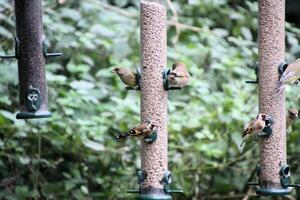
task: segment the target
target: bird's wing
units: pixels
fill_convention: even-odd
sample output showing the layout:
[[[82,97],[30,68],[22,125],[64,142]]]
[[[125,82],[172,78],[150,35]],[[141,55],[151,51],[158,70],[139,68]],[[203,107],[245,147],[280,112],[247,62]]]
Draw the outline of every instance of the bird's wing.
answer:
[[[135,129],[130,130],[129,132],[129,136],[136,136],[141,134],[139,130],[134,128]]]
[[[245,142],[250,135],[246,135],[243,139],[240,145],[241,148]]]
[[[129,74],[130,77],[135,79],[136,77],[136,72],[131,71]]]
[[[248,133],[251,133],[253,129],[253,126],[249,126],[245,129],[247,130],[244,130],[242,138],[243,137],[244,137],[248,135],[250,134]]]
[[[300,74],[297,75],[296,73],[292,71],[288,71],[288,72],[282,74],[282,75],[279,81],[278,85],[281,86],[283,84],[289,83],[293,83],[295,81],[299,78]]]
[[[146,129],[147,129],[147,125],[143,124],[140,124],[140,125],[134,128],[134,129],[136,133],[133,135],[137,135],[135,136],[143,134]]]
[[[246,128],[245,126],[245,129],[243,133],[242,137],[244,137],[253,131],[254,124],[256,120],[256,119],[252,120],[247,126]]]
[[[300,69],[300,58],[299,58],[294,61],[295,62],[290,63],[285,71],[299,71]]]

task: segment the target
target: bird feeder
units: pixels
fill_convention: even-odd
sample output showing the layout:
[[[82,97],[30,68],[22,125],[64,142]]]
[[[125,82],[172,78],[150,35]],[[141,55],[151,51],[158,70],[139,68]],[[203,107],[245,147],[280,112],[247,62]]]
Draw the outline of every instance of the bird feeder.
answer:
[[[285,195],[291,193],[292,184],[289,184],[290,170],[286,162],[286,130],[285,107],[285,96],[284,92],[276,96],[277,85],[280,75],[284,69],[284,66],[278,67],[284,61],[285,47],[285,0],[259,0],[259,76],[258,80],[259,84],[259,113],[265,113],[272,116],[272,129],[265,131],[271,133],[262,138],[260,144],[260,158],[259,167],[257,172],[258,178],[258,183],[251,185],[257,185],[258,187],[256,193],[260,195]]]
[[[162,200],[170,200],[171,196],[164,190],[165,184],[163,181],[165,171],[168,169],[167,152],[168,139],[167,128],[167,91],[164,90],[162,73],[163,75],[164,66],[166,66],[166,49],[167,45],[166,32],[166,9],[161,0],[141,0],[140,4],[141,10],[141,76],[140,80],[141,96],[141,121],[144,122],[149,119],[159,126],[156,135],[156,140],[152,143],[145,142],[143,138],[141,141],[141,163],[142,167],[139,178],[139,190],[133,191],[139,193],[138,199],[143,200],[161,199]]]
[[[19,106],[20,112],[16,115],[17,119],[38,118],[45,118],[51,116],[51,112],[48,111],[48,104],[46,83],[45,76],[45,57],[56,56],[62,55],[59,53],[48,53],[43,32],[42,17],[42,9],[41,0],[15,0],[16,30],[17,34],[15,37],[15,55],[1,56],[1,58],[14,58],[18,59],[19,94]]]

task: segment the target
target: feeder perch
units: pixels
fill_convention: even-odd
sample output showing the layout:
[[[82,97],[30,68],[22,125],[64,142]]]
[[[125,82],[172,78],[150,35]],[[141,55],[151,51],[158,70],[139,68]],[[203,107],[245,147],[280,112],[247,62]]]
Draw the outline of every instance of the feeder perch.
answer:
[[[272,131],[272,126],[274,122],[273,123],[273,119],[271,115],[267,115],[265,122],[266,122],[266,123],[265,127],[260,134],[258,134],[258,137],[266,137],[264,138],[268,137],[272,134],[273,130]]]
[[[282,187],[287,188],[290,182],[290,167],[287,165],[283,165],[280,170],[280,178]]]
[[[296,188],[300,188],[300,184],[294,183],[290,183],[290,166],[288,165],[283,165],[280,170],[280,178],[282,187],[287,188],[289,187],[294,188],[292,187]]]
[[[45,36],[42,42],[42,44],[43,54],[45,58],[49,57],[53,57],[62,56],[62,53],[58,52],[53,52],[49,53],[47,49],[48,49],[47,47],[46,40],[46,39]]]
[[[169,194],[179,193],[183,193],[183,190],[181,189],[170,189],[170,185],[172,181],[171,176],[171,172],[167,170],[167,171],[164,172],[163,177],[161,181],[161,183],[164,187],[164,193],[166,194],[141,194],[141,189],[137,189],[129,190],[125,191],[128,193],[138,193],[140,194],[138,198],[140,200],[170,200],[172,199],[170,195]],[[138,182],[140,184],[146,179],[147,175],[143,172],[139,170],[138,172],[137,170]]]
[[[20,43],[16,35],[12,35],[14,36],[15,46],[15,55],[6,55],[0,56],[0,58],[5,59],[14,58],[18,59],[19,57],[19,44],[20,46],[19,42]]]
[[[167,170],[168,171],[165,171],[162,179],[161,182],[164,186],[164,190],[166,194],[177,193],[183,193],[183,190],[181,189],[170,189],[170,185],[172,181],[171,172]]]
[[[168,78],[169,75],[171,70],[167,68],[165,70],[164,68],[163,75],[163,84],[164,88],[166,91],[171,90],[181,90],[181,88],[179,87],[169,87],[169,83]]]
[[[141,72],[141,68],[137,68],[136,71],[136,78],[138,87],[134,88],[135,87],[126,87],[127,90],[141,90],[140,87]]]
[[[261,172],[261,168],[259,162],[256,167],[256,176],[259,177]]]
[[[280,74],[280,78],[288,66],[288,63],[286,62],[281,63],[278,67],[278,73]]]
[[[256,167],[256,175],[258,179],[258,182],[248,182],[247,185],[259,186],[259,176],[261,172],[260,164],[258,163]]]
[[[144,172],[140,170],[138,170],[137,173],[138,180],[138,184],[140,184],[147,178],[147,174]]]
[[[258,84],[259,78],[259,64],[257,61],[255,64],[255,69],[254,67],[256,78],[256,79],[254,82],[253,80],[245,81],[245,83],[254,84]]]

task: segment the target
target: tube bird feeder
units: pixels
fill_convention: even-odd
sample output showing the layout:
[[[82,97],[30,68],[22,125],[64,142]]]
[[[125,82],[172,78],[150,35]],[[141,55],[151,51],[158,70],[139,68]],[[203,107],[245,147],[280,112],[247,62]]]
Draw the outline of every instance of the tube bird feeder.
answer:
[[[272,134],[266,138],[262,138],[260,145],[260,171],[258,179],[259,179],[259,188],[256,190],[257,194],[264,195],[285,195],[291,192],[291,187],[285,187],[282,183],[282,169],[286,164],[286,141],[285,96],[284,92],[276,96],[277,85],[279,78],[278,66],[284,61],[285,51],[285,0],[259,0],[259,80],[259,112],[271,115],[274,121]]]
[[[40,118],[46,118],[51,116],[51,112],[48,111],[48,101],[45,74],[45,57],[60,56],[62,53],[48,53],[43,32],[42,17],[42,4],[41,0],[15,0],[16,30],[17,34],[14,35],[15,43],[15,55],[8,55],[0,56],[3,59],[10,58],[14,58],[18,59],[19,94],[19,106],[20,112],[16,115],[17,119]]]
[[[167,154],[168,150],[167,115],[167,91],[164,90],[163,83],[163,71],[166,64],[166,49],[167,45],[166,32],[166,9],[161,0],[141,0],[141,13],[140,17],[141,23],[141,69],[141,121],[144,122],[147,120],[153,121],[159,128],[157,132],[157,140],[152,144],[145,143],[144,140],[141,140],[141,157],[142,173],[145,174],[144,179],[140,184],[140,194],[138,199],[145,200],[159,199],[164,200],[171,199],[171,197],[165,189],[168,181],[163,180],[170,178],[170,174],[168,172],[168,167]],[[165,177],[167,173],[169,177]]]
[[[46,84],[45,77],[45,58],[43,54],[43,37],[42,14],[42,9],[41,0],[15,0],[15,9],[16,21],[17,37],[19,41],[19,50],[20,54],[18,60],[19,86],[19,91],[20,111],[17,115],[17,118],[21,119],[28,118],[40,118],[49,117],[52,115],[48,110],[48,105]]]

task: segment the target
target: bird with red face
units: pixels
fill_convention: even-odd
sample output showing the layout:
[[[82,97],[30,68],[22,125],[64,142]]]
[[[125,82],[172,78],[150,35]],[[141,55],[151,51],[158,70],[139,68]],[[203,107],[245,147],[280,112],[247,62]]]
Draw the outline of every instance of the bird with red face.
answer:
[[[241,148],[242,146],[247,139],[251,136],[253,136],[257,135],[262,132],[266,125],[266,121],[268,118],[266,114],[259,113],[256,118],[251,121],[245,129],[242,136],[243,138],[243,140],[241,144],[240,145]]]
[[[118,140],[122,138],[125,138],[131,136],[141,136],[146,137],[150,135],[155,131],[157,130],[157,126],[151,122],[149,121],[144,122],[146,123],[142,123],[136,126],[130,130],[117,136],[116,139]]]

